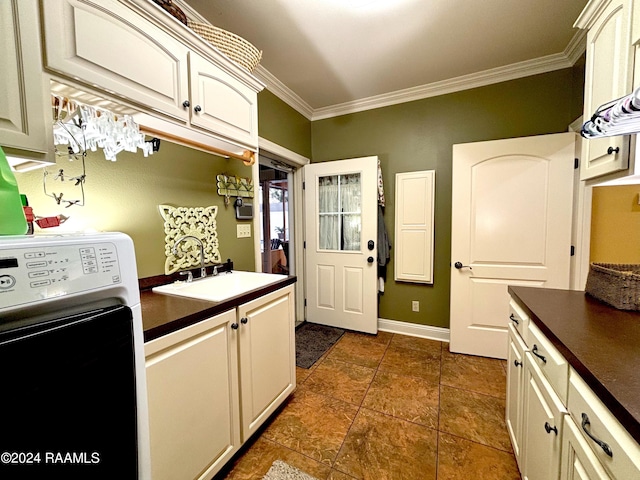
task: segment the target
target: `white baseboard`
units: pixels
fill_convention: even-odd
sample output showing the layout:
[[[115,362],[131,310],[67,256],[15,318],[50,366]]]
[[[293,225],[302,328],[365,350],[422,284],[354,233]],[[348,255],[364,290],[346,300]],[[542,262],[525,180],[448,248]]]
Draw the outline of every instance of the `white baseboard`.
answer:
[[[412,336],[429,339],[446,342],[449,342],[450,336],[450,330],[446,328],[430,326],[379,318],[378,321],[378,329],[382,331]]]

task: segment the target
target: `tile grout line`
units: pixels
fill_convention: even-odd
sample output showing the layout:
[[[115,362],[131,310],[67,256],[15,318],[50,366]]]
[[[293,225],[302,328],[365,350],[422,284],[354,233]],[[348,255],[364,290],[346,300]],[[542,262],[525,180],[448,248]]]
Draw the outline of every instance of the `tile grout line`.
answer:
[[[379,361],[375,369],[371,380],[364,394],[352,421],[342,442],[334,460],[332,463],[331,468],[335,470],[350,476],[351,475],[336,468],[335,467],[336,462],[341,452],[344,447],[346,440],[353,426],[358,415],[363,407],[362,405],[379,369],[381,363],[385,356],[393,338],[395,334],[391,334],[391,338],[386,345],[384,352]],[[349,361],[344,363],[350,363]]]

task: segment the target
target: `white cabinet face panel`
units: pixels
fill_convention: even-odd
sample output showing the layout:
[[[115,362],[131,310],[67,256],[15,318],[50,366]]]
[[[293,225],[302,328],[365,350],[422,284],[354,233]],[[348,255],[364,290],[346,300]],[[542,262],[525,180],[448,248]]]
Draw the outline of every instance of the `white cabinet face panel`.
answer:
[[[48,144],[52,144],[52,132],[45,127],[45,115],[48,103],[42,83],[39,25],[37,2],[33,0],[6,0],[0,2],[0,63],[2,67],[0,74],[0,146],[43,153],[48,151]]]
[[[192,103],[191,108],[191,124],[226,136],[250,145],[257,145],[257,94],[251,89],[229,75],[213,64],[191,51],[190,56],[190,75]]]
[[[245,442],[259,427],[264,421],[295,388],[295,347],[293,287],[290,286],[238,307],[240,375],[242,398],[242,438]]]
[[[600,106],[630,93],[632,85],[633,64],[631,44],[631,0],[613,0],[601,14],[588,31],[585,76],[584,120],[589,119]],[[612,137],[590,139],[582,142],[581,180],[583,180],[626,169],[629,161],[629,136],[616,136]]]
[[[419,283],[433,283],[434,225],[435,171],[428,171],[410,172],[396,174],[395,197],[395,229],[394,266],[395,280],[400,281]]]
[[[52,70],[128,99],[147,108],[169,115],[186,123],[189,111],[183,107],[183,102],[188,100],[188,48],[117,1],[105,0],[100,2],[71,0],[47,0],[43,5],[44,28],[46,47],[46,66]]]
[[[558,479],[560,470],[560,459],[563,417],[566,413],[566,409],[543,376],[533,361],[531,354],[528,351],[525,355],[525,365],[523,427],[524,440],[521,466],[524,480],[541,480]]]
[[[525,346],[523,341],[515,330],[513,326],[510,326],[507,372],[506,422],[507,428],[511,439],[515,457],[519,466],[521,465],[521,457],[523,437],[522,435],[523,407],[524,354]]]
[[[153,341],[146,345],[146,370],[148,390],[152,475],[154,479],[199,478],[202,473],[216,473],[239,447],[239,440],[237,368],[235,341],[231,339],[230,325],[236,320],[235,309]]]

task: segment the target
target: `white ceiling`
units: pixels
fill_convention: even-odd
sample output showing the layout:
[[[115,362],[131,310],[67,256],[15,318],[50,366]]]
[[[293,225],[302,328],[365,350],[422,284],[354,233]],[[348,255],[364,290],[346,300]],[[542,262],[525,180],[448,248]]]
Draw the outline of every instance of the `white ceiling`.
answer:
[[[429,96],[432,89],[451,91],[570,66],[580,57],[584,35],[572,26],[588,0],[186,0],[191,6],[215,25],[242,36],[263,51],[261,65],[255,74],[268,83],[276,83],[289,102],[310,118],[332,116],[330,112],[351,111],[379,106],[379,102],[396,103],[412,96]]]

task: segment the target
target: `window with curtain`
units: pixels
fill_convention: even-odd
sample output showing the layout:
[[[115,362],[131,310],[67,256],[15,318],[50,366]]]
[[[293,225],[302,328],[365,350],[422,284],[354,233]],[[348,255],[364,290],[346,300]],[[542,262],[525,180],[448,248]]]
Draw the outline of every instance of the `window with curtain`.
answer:
[[[361,247],[361,173],[352,174],[325,176],[318,178],[319,230],[318,246],[322,250],[353,251],[359,251]]]

